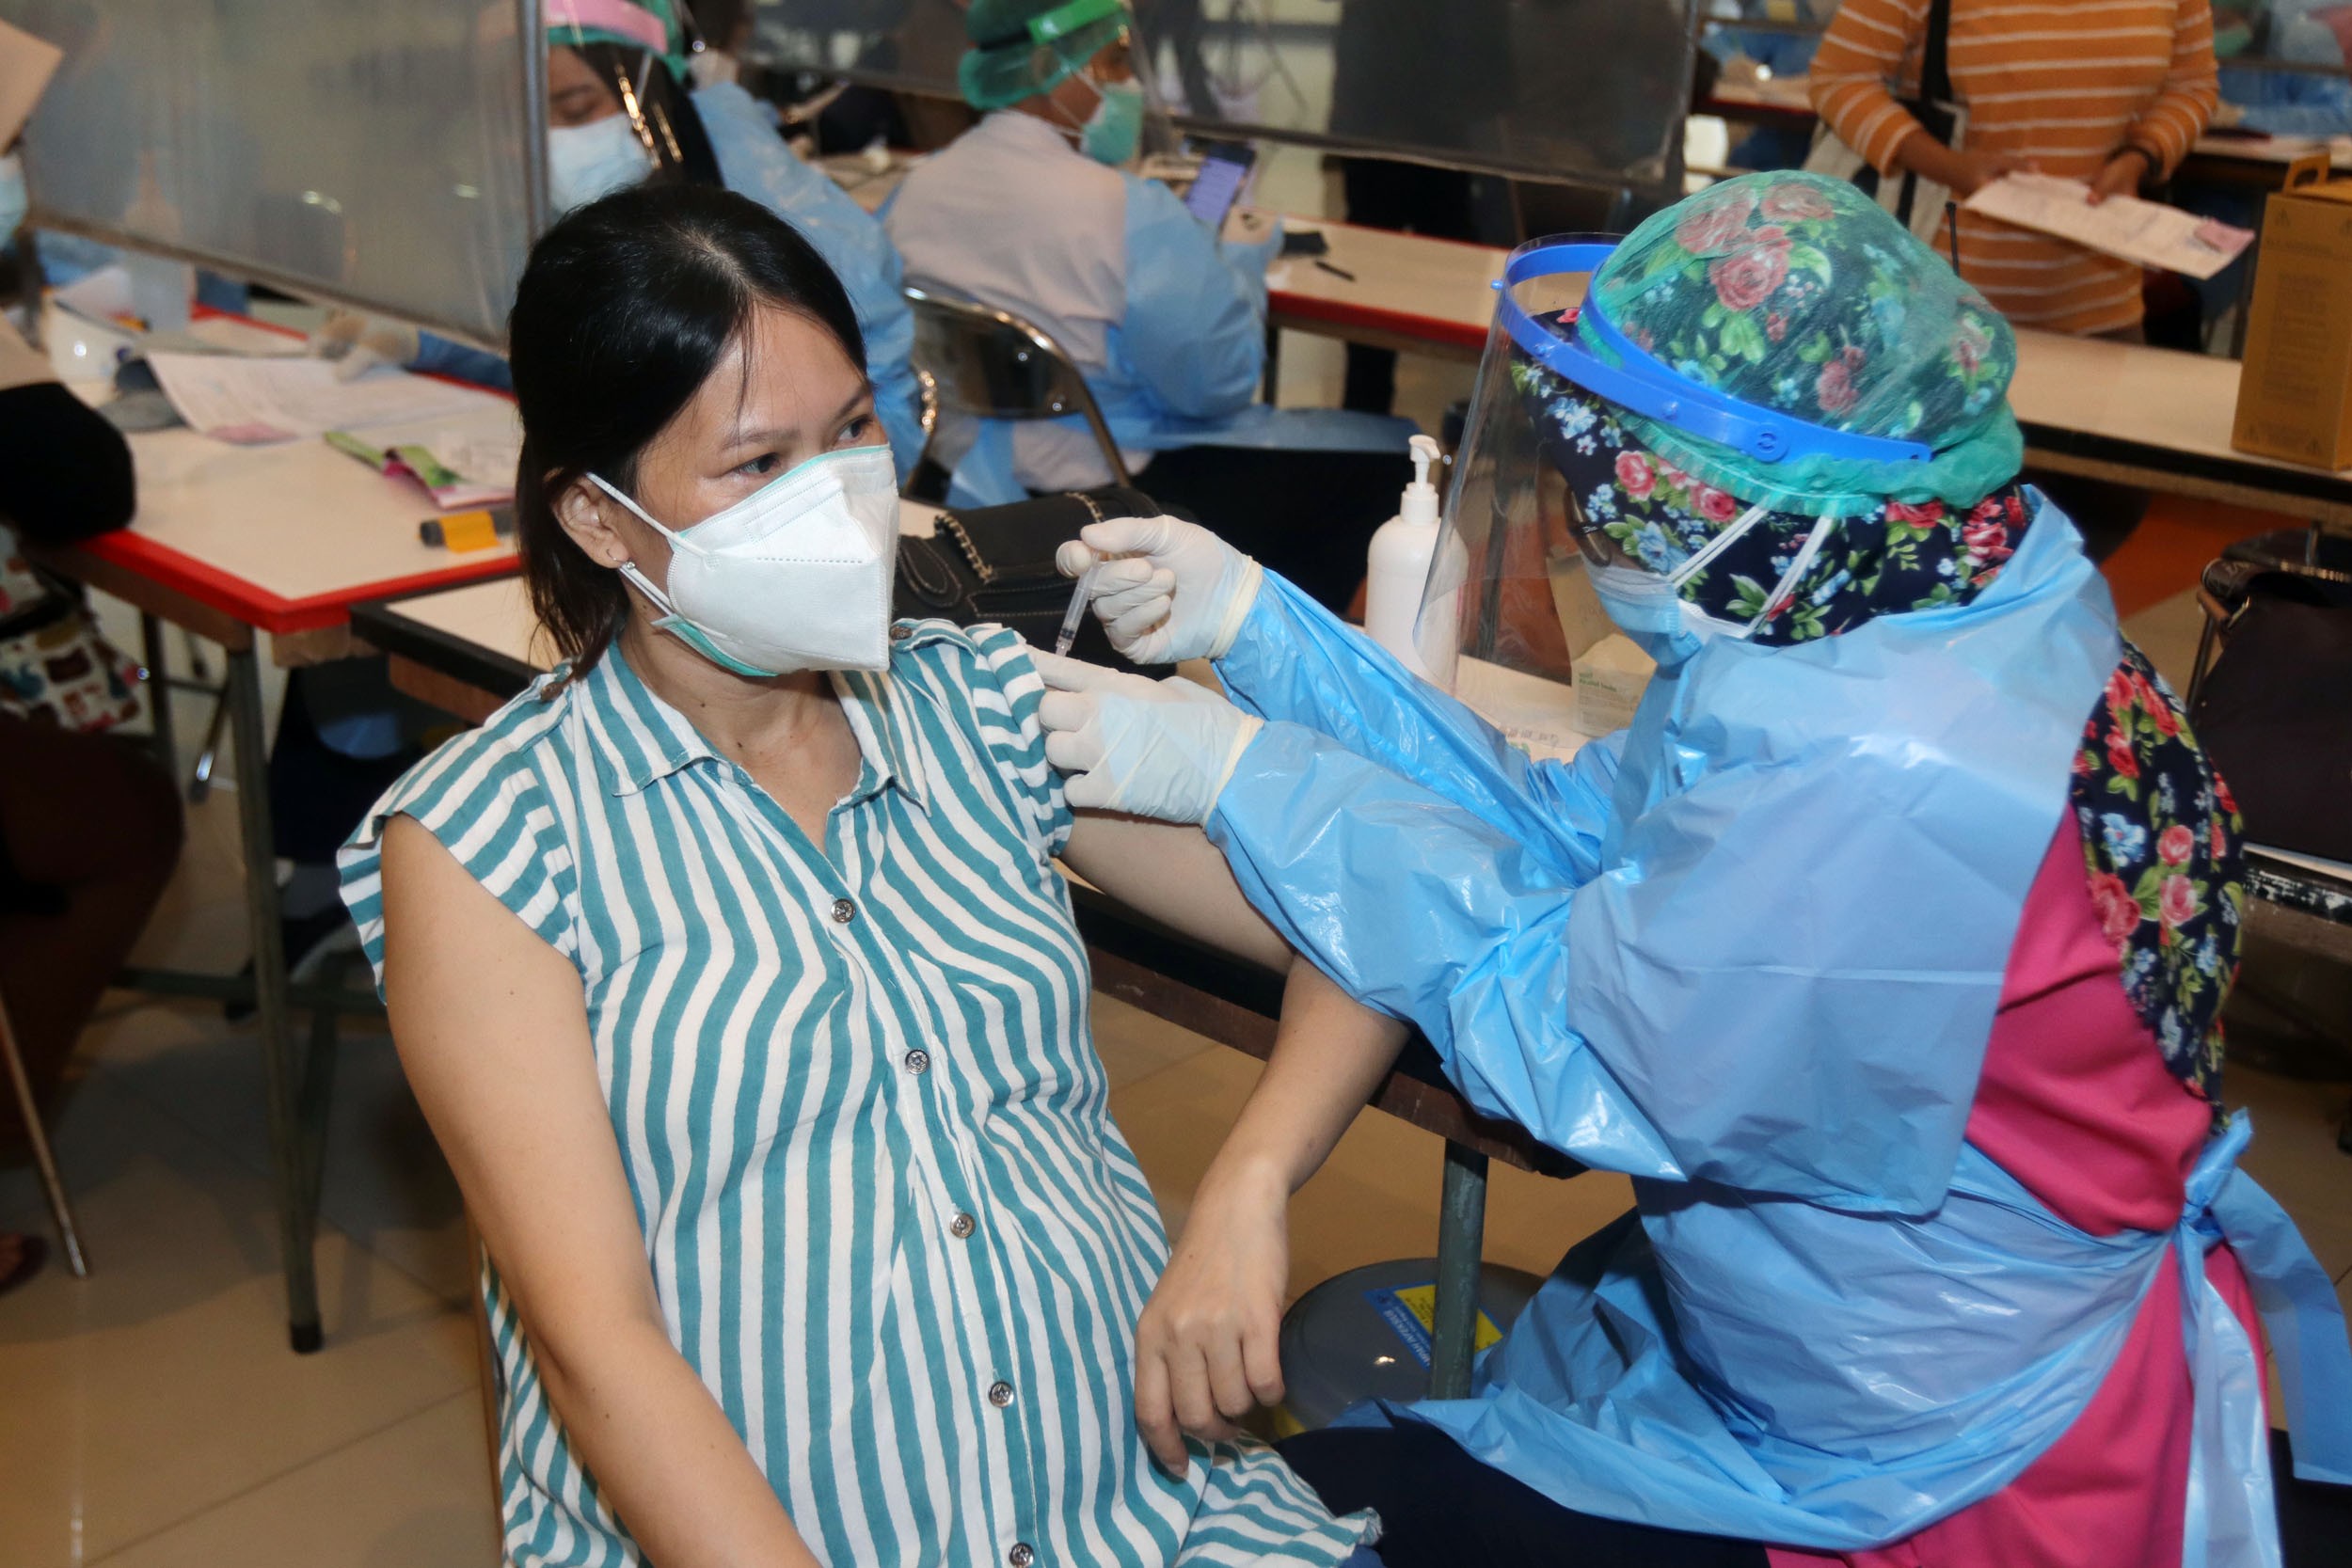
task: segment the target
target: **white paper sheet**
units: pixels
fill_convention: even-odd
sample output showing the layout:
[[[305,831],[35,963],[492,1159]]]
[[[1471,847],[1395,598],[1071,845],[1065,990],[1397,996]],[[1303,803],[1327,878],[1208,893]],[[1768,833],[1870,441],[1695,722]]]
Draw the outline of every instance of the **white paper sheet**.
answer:
[[[2219,272],[2252,241],[2252,232],[2168,206],[2127,196],[2114,196],[2096,207],[2088,204],[2089,186],[2081,182],[2032,174],[2010,174],[1979,189],[1964,204],[1970,210],[2021,227],[2058,235],[2089,248],[2202,280]]]
[[[1504,736],[1537,760],[1567,760],[1590,738],[1576,727],[1579,714],[1576,693],[1572,687],[1463,655],[1458,661],[1454,676],[1454,695],[1503,733]]]
[[[216,438],[240,444],[259,444],[322,436],[328,430],[370,431],[376,427],[424,421],[486,419],[485,407],[511,416],[511,405],[490,394],[389,369],[377,370],[348,383],[336,381],[333,363],[306,356],[262,358],[165,353],[148,356],[161,387],[189,426]]]

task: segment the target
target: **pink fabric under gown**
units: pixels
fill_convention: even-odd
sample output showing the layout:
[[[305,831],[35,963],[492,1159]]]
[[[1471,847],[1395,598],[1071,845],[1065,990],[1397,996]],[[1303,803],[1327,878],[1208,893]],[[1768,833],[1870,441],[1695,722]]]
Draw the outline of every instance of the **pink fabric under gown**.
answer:
[[[2064,1220],[2093,1233],[2170,1228],[2179,1219],[2187,1177],[2207,1136],[2212,1108],[2166,1070],[2155,1040],[2124,994],[2115,946],[2104,937],[2089,891],[2081,836],[2068,811],[2026,901],[1967,1136]],[[2182,1328],[2178,1273],[2169,1265],[2159,1272],[2128,1340],[2098,1393],[2070,1431],[2007,1488],[1898,1544],[1838,1557],[1774,1547],[1770,1554],[1774,1568],[2169,1568],[2180,1563],[2193,1399]],[[2208,1255],[2206,1272],[2260,1345],[2253,1298],[2236,1259],[2224,1245]]]

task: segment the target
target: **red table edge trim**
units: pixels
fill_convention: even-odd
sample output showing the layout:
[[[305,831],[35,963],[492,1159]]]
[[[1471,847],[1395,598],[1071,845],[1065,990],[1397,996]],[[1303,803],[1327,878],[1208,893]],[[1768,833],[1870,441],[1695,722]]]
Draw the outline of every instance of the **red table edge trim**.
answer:
[[[75,547],[138,574],[260,630],[280,636],[345,625],[354,604],[457,587],[519,571],[518,559],[513,551],[500,552],[437,571],[407,575],[302,599],[287,599],[174,548],[136,534],[134,525],[84,542]],[[216,318],[239,322],[281,336],[303,340],[305,333],[258,318],[198,304],[190,311],[193,319]],[[511,393],[437,374],[436,379],[513,401]]]
[[[1483,351],[1489,338],[1489,324],[1472,327],[1466,323],[1334,300],[1322,296],[1270,291],[1270,309],[1291,317],[1381,329],[1420,341]]]
[[[169,546],[123,530],[87,540],[75,547],[182,594],[258,629],[278,636],[345,625],[351,606],[372,600],[401,597],[513,574],[520,570],[517,557],[511,551],[485,553],[482,559],[437,571],[389,578],[300,599],[284,598]]]

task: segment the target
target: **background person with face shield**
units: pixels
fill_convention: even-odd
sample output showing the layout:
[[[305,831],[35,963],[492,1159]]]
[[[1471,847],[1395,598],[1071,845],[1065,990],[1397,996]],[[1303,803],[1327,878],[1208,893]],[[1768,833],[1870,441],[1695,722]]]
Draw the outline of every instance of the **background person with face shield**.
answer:
[[[723,186],[753,198],[788,223],[819,252],[849,292],[864,335],[866,368],[898,481],[911,471],[923,447],[919,395],[911,367],[912,318],[901,293],[898,260],[876,221],[785,145],[748,92],[729,81],[691,88],[678,18],[664,0],[548,0],[550,205],[559,213],[641,182]],[[383,660],[343,660],[294,671],[271,758],[272,799],[278,815],[280,850],[295,866],[282,893],[285,951],[296,974],[308,974],[306,961],[351,935],[335,894],[334,853],[370,802],[416,758],[418,741],[439,718],[391,689]],[[502,388],[512,386],[504,359],[402,324],[340,312],[312,339],[312,351],[336,356],[350,377],[386,361]]]
[[[1609,1561],[2277,1564],[2262,1356],[2268,1335],[2300,1474],[2352,1481],[2352,1357],[2333,1289],[2278,1208],[2232,1167],[2249,1128],[2220,1104],[2218,1010],[2234,968],[2242,892],[2236,812],[2169,693],[2128,642],[2067,518],[2016,478],[2022,441],[2004,397],[2015,356],[2008,325],[1941,261],[1847,184],[1789,173],[1730,180],[1653,218],[1623,243],[1539,242],[1513,256],[1430,608],[1466,655],[1537,666],[1594,604],[1658,666],[1629,728],[1543,764],[1204,531],[1159,518],[1096,524],[1085,541],[1115,645],[1140,660],[1213,657],[1232,704],[1051,659],[1044,718],[1073,800],[1205,823],[1257,909],[1353,995],[1422,1030],[1469,1100],[1591,1164],[1632,1175],[1639,1210],[1572,1250],[1459,1402],[1375,1412],[1289,1449],[1332,1506],[1378,1506],[1391,1563],[1526,1560],[1527,1543],[1600,1543]],[[1279,1243],[1280,1206],[1258,1194],[1198,1209],[1223,1231],[1184,1245],[1139,1330],[1140,1353],[1181,1367],[1248,1348],[1245,1259]],[[1203,1190],[1301,1179],[1386,1060],[1317,1053],[1274,1064]],[[1190,1396],[1138,1412],[1150,1432],[1171,1437]]]
[[[610,192],[651,180],[722,185],[761,202],[810,241],[849,288],[866,336],[868,372],[901,478],[921,451],[920,398],[911,367],[912,319],[900,291],[900,262],[880,227],[823,173],[794,155],[752,95],[730,80],[694,87],[680,20],[666,0],[547,0],[549,206],[558,214]],[[503,388],[511,383],[502,359],[401,325],[344,314],[333,318],[316,341],[322,351],[341,354],[354,375],[383,359]]]
[[[987,118],[912,172],[884,213],[909,277],[1019,314],[1048,333],[1080,367],[1136,481],[1162,501],[1208,515],[1324,601],[1344,603],[1362,575],[1366,543],[1409,479],[1406,421],[1332,410],[1278,410],[1253,404],[1265,361],[1266,265],[1280,239],[1273,227],[1257,242],[1223,244],[1165,186],[1124,170],[1138,150],[1146,103],[1130,56],[1130,14],[1118,0],[974,0],[960,76],[964,98]],[[987,504],[1107,483],[1111,476],[1083,419],[950,423],[939,448],[952,467],[951,505]],[[1317,526],[1301,526],[1293,497],[1318,497]]]

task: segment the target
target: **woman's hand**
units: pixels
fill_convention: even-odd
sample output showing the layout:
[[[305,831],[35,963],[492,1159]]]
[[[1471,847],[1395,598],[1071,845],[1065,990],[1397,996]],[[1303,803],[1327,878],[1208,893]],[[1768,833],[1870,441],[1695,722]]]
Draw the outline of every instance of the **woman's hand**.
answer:
[[[2091,183],[2087,204],[2096,207],[2111,197],[2136,194],[2154,169],[2150,155],[2137,148],[2126,148],[2111,158]]]
[[[2008,174],[2041,172],[2035,161],[1992,150],[1953,150],[1921,128],[1914,131],[1897,149],[1895,164],[1947,187],[1959,200]]]
[[[1288,1275],[1287,1207],[1291,1182],[1275,1164],[1220,1164],[1204,1179],[1169,1263],[1137,1323],[1135,1396],[1137,1427],[1159,1464],[1180,1475],[1187,1465],[1186,1435],[1216,1442],[1236,1436],[1235,1423],[1257,1405],[1277,1403],[1284,1395],[1277,1344]]]

